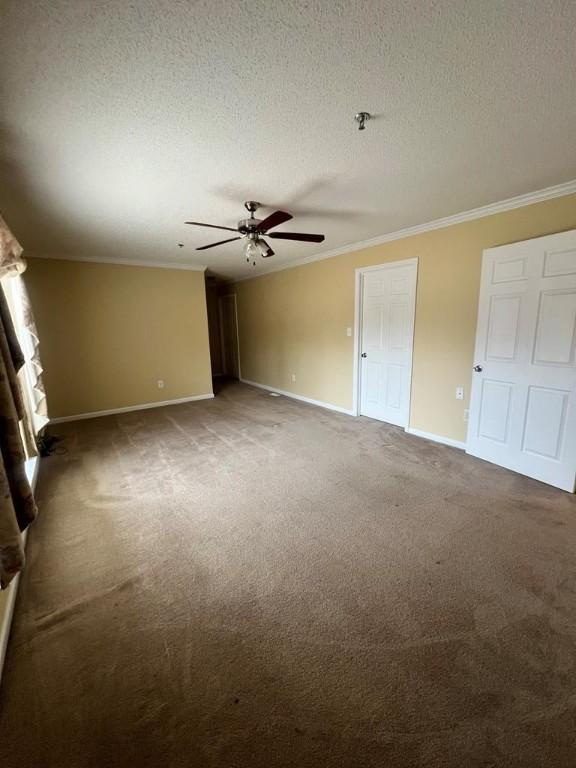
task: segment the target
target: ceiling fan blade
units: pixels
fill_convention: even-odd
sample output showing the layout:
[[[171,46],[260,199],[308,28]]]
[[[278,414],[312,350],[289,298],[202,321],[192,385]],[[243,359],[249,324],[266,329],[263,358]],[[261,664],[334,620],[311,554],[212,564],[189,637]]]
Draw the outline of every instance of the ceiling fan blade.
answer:
[[[282,239],[299,241],[314,242],[319,243],[324,241],[325,236],[320,234],[311,234],[287,232],[273,232],[267,234],[268,237]]]
[[[260,238],[258,242],[261,247],[262,255],[263,258],[267,258],[275,255],[275,253],[267,242]]]
[[[292,219],[293,217],[292,215],[286,212],[278,210],[271,214],[258,225],[258,229],[264,232],[283,223]]]
[[[232,228],[224,226],[215,225],[204,223],[198,222],[188,221],[184,223],[186,224],[193,225],[212,228],[236,232],[238,231],[237,228]]]
[[[241,239],[241,237],[233,237],[235,238],[230,238],[225,240],[216,242],[205,246],[199,247],[198,247],[194,250],[204,250],[218,246],[227,243]]]

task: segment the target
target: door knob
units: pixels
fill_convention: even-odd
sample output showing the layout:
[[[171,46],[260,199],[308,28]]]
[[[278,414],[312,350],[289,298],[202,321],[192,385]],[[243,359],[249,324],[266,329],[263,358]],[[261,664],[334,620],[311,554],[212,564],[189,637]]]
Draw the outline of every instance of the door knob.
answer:
[[[473,369],[476,372],[482,372],[483,370],[482,366],[478,365],[475,365]]]
[[[364,358],[368,357],[367,356],[367,353],[363,352],[362,354],[361,352],[361,357]]]

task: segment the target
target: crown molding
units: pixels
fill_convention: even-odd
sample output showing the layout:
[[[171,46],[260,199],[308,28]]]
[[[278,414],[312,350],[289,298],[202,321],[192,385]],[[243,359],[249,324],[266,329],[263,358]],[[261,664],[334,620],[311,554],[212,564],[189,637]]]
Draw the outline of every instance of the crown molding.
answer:
[[[431,221],[392,232],[366,240],[354,242],[334,249],[268,268],[259,274],[227,279],[223,282],[234,283],[255,279],[273,273],[365,249],[408,237],[466,222],[576,193],[576,179],[564,183]],[[25,253],[25,257],[95,263],[114,264],[124,266],[184,270],[204,272],[208,265],[194,265],[176,262],[136,259],[119,259],[108,257],[72,255],[68,254],[38,253],[30,251]]]
[[[300,266],[376,246],[397,240],[466,222],[576,193],[576,179],[564,183],[459,213],[418,225],[412,226],[370,239],[351,243],[332,250],[306,257],[270,268],[259,274],[229,280],[229,282],[242,282]]]
[[[108,257],[88,256],[80,256],[65,254],[54,254],[38,253],[31,251],[23,253],[25,258],[35,258],[93,263],[99,263],[126,266],[135,267],[145,267],[194,271],[203,272],[208,268],[204,265],[193,265],[175,262],[161,261],[118,259]]]

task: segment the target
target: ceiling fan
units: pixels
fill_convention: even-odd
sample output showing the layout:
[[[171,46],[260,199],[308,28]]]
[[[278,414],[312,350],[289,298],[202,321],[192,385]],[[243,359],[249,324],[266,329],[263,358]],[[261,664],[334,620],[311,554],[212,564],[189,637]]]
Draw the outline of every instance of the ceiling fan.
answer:
[[[278,210],[262,220],[255,218],[254,214],[261,205],[255,201],[248,201],[243,204],[250,214],[250,218],[239,221],[236,228],[189,221],[184,223],[193,225],[220,229],[239,233],[239,236],[230,238],[207,245],[196,248],[196,250],[204,250],[244,238],[248,239],[243,251],[247,261],[256,264],[255,257],[260,256],[267,258],[273,256],[274,252],[267,242],[263,239],[264,235],[270,238],[319,243],[324,241],[325,236],[320,234],[312,234],[288,232],[269,232],[269,230],[292,219],[292,215],[286,212]]]

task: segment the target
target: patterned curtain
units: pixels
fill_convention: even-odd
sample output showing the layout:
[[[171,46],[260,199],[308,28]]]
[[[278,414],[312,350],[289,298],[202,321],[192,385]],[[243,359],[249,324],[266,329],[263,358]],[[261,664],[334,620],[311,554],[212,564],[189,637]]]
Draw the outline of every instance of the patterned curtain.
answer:
[[[17,275],[4,280],[4,286],[12,316],[16,327],[21,347],[25,360],[25,364],[19,373],[29,425],[35,436],[48,423],[46,395],[42,377],[43,371],[39,351],[39,340],[33,314],[24,280]],[[35,444],[30,455],[34,455]]]
[[[9,229],[1,215],[0,216],[0,278],[22,274],[25,270],[26,266],[25,261],[21,258],[22,248]]]
[[[25,471],[26,457],[36,452],[18,373],[24,368],[26,360],[18,340],[4,291],[0,285],[0,588],[4,589],[24,564],[24,553],[20,533],[34,520],[37,511],[35,502]],[[22,249],[0,216],[0,278],[18,277],[25,270],[25,263],[21,258]]]

